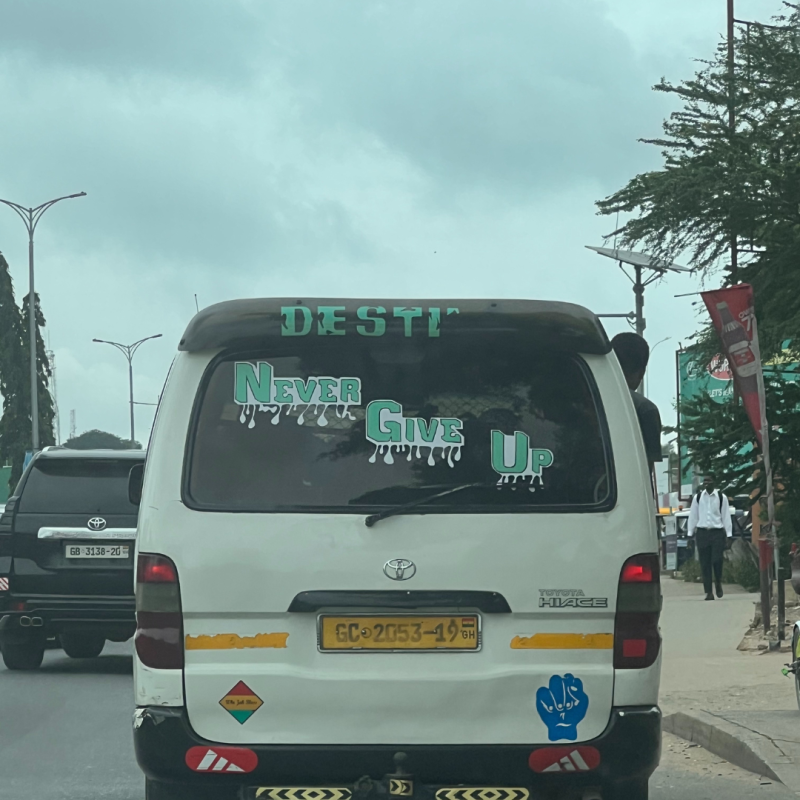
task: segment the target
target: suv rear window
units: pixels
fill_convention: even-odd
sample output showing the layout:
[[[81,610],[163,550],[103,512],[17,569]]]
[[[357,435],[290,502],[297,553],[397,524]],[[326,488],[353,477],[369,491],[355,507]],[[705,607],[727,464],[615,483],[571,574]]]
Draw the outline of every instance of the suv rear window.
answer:
[[[128,460],[77,458],[40,458],[35,461],[24,485],[18,508],[19,512],[38,513],[124,514],[136,516],[138,509],[128,500],[128,478],[130,470],[138,461]]]
[[[369,513],[419,500],[465,484],[479,484],[421,506],[427,512],[591,511],[613,505],[613,481],[602,410],[590,373],[581,358],[564,353],[537,351],[535,344],[504,333],[484,332],[423,342],[352,339],[279,340],[264,351],[224,355],[210,365],[200,389],[187,457],[184,498],[191,507],[219,511]]]

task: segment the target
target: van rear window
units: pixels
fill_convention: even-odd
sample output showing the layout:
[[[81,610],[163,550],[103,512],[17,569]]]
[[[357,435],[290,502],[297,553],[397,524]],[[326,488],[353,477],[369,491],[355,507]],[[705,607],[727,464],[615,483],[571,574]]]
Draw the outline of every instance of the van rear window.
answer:
[[[138,511],[128,500],[128,478],[130,470],[139,461],[125,460],[80,458],[72,459],[40,458],[34,464],[24,486],[18,508],[20,512],[36,513],[117,514],[136,515]]]
[[[328,338],[307,343],[296,338],[278,341],[263,351],[225,355],[210,365],[199,392],[188,452],[183,498],[192,507],[218,511],[369,513],[422,500],[431,495],[468,484],[478,484],[421,506],[426,513],[482,513],[600,509],[614,504],[611,460],[600,403],[589,371],[577,355],[537,351],[535,345],[502,333],[481,334],[414,342]]]

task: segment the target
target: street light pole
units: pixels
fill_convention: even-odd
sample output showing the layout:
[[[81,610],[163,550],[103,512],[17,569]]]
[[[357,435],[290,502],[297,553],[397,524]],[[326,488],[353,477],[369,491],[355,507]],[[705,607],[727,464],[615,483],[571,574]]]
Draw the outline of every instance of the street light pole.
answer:
[[[643,337],[646,326],[646,322],[644,316],[644,296],[645,284],[642,279],[642,267],[636,264],[634,267],[635,280],[633,286],[635,297],[636,333]]]
[[[39,448],[39,425],[38,402],[37,369],[35,305],[34,270],[34,234],[38,223],[45,211],[62,200],[71,199],[86,196],[85,191],[80,193],[59,197],[33,208],[25,207],[11,201],[0,199],[1,203],[11,208],[19,215],[26,227],[29,237],[29,330],[31,399],[32,437],[32,449],[35,453]]]
[[[673,337],[667,336],[657,342],[651,347],[649,352],[651,357],[656,348],[661,344],[668,341]],[[647,397],[649,394],[649,364],[645,374],[646,387],[645,394]]]
[[[106,343],[112,345],[125,355],[129,366],[129,393],[130,415],[130,438],[131,442],[135,442],[134,398],[133,400],[133,378],[132,363],[133,357],[140,346],[145,342],[152,339],[160,338],[163,334],[156,334],[137,341],[132,344],[127,345],[111,341],[94,338],[92,341],[98,343]]]
[[[635,296],[635,330],[638,335],[643,336],[646,328],[646,321],[644,317],[644,292],[646,287],[669,272],[684,273],[691,273],[692,269],[649,256],[643,253],[601,247],[587,246],[587,248],[599,254],[613,259],[618,262],[619,267],[632,283]],[[624,265],[628,265],[634,268],[634,277],[631,277],[625,269]],[[650,270],[650,275],[645,279],[643,275],[644,270]],[[644,380],[637,390],[643,391]]]

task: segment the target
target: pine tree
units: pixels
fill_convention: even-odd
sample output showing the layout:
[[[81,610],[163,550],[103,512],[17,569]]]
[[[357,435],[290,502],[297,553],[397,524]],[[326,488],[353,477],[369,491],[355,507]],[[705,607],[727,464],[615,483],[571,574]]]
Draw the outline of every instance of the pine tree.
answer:
[[[635,176],[626,186],[596,205],[602,215],[631,214],[631,218],[616,231],[618,246],[639,249],[664,260],[685,260],[708,277],[724,265],[723,279],[726,285],[746,281],[754,286],[762,350],[766,356],[779,353],[786,338],[800,341],[800,113],[800,7],[788,3],[789,14],[773,19],[775,27],[753,26],[738,31],[735,43],[735,68],[731,82],[724,42],[693,78],[676,85],[663,79],[653,89],[676,97],[683,106],[663,123],[663,137],[641,141],[662,148],[664,168]],[[737,268],[727,261],[734,234],[740,249]],[[728,114],[732,105],[737,126],[731,131]],[[705,330],[706,343],[711,348],[712,333]]]
[[[30,385],[28,333],[27,317],[15,303],[13,283],[6,259],[0,253],[0,394],[3,398],[2,413],[0,417],[0,463],[11,463],[12,469],[9,485],[12,491],[22,473],[25,454],[31,447]],[[50,371],[40,330],[45,324],[37,299],[37,344],[40,438],[42,446],[54,443],[53,421],[54,417],[54,406],[48,387]]]
[[[47,324],[41,309],[40,298],[36,293],[35,298],[36,337],[37,385],[40,447],[55,445],[54,425],[55,408],[52,396],[49,390],[49,382],[51,375],[51,368],[41,331]],[[23,299],[21,314],[22,321],[23,348],[27,365],[30,360],[28,294]],[[27,392],[28,402],[28,413],[30,417],[30,387]],[[30,375],[29,369],[25,371]]]
[[[3,398],[2,415],[0,419],[0,463],[11,463],[12,472],[9,484],[12,491],[21,473],[25,451],[30,445],[30,423],[27,408],[27,397],[29,392],[26,388],[28,372],[22,347],[22,323],[19,309],[15,303],[13,284],[6,259],[0,253],[0,392]]]

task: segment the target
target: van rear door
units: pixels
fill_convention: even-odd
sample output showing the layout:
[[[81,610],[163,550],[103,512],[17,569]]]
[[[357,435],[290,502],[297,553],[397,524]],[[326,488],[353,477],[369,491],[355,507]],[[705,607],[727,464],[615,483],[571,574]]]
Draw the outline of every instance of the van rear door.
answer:
[[[613,638],[617,583],[637,519],[617,509],[612,456],[603,408],[589,362],[608,370],[607,358],[543,348],[537,337],[507,325],[432,339],[280,338],[256,350],[222,353],[206,369],[190,430],[182,504],[168,504],[150,517],[178,569],[185,639],[185,699],[191,726],[200,736],[216,742],[306,744],[376,743],[433,744],[569,742],[597,737],[609,723],[614,683]]]
[[[92,458],[78,455],[70,457],[60,452],[53,455],[45,454],[35,459],[25,480],[14,516],[12,592],[25,595],[129,596],[133,594],[133,558],[138,508],[129,502],[127,490],[129,469],[140,460],[128,458]]]

